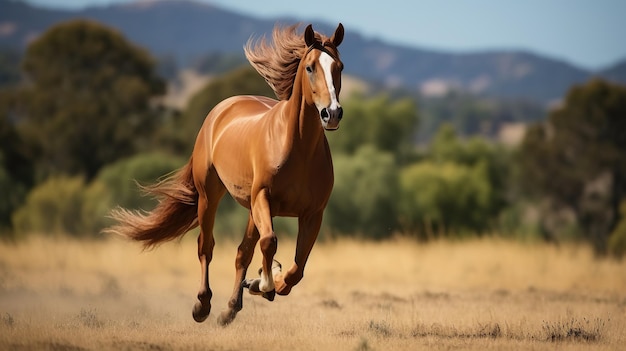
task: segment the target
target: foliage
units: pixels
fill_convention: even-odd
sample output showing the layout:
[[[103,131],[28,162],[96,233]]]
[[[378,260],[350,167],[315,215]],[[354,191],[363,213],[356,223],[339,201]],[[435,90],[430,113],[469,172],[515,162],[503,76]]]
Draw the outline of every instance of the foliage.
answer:
[[[107,190],[114,204],[125,208],[149,210],[153,208],[156,203],[154,199],[142,196],[141,190],[137,184],[145,185],[149,185],[180,167],[183,166],[186,160],[182,158],[171,156],[157,152],[150,153],[138,154],[118,161],[103,168],[98,174],[95,180],[101,183]]]
[[[551,227],[582,234],[601,253],[608,251],[620,256],[626,252],[626,204],[626,88],[598,80],[571,89],[561,106],[549,113],[547,122],[535,124],[528,131],[519,150],[509,150],[474,135],[492,136],[504,123],[536,120],[544,113],[541,107],[523,102],[497,101],[456,93],[420,100],[420,114],[414,96],[356,94],[343,101],[345,117],[338,132],[327,134],[334,158],[335,186],[325,213],[324,232],[381,239],[401,230],[423,238],[494,232],[502,225],[552,238]],[[207,113],[219,102],[231,96],[243,94],[273,96],[272,90],[251,67],[243,67],[213,79],[192,98],[184,112],[158,110],[155,98],[165,91],[151,56],[111,29],[90,21],[72,21],[55,26],[31,43],[22,61],[24,84],[16,85],[13,56],[0,55],[0,117],[0,230],[12,226],[17,233],[37,232],[47,234],[67,233],[76,236],[91,235],[107,224],[106,215],[113,206],[150,210],[155,200],[143,197],[135,181],[147,186],[185,163]],[[240,237],[249,213],[227,196],[220,206],[216,222],[216,235]],[[198,62],[199,67],[220,72],[239,62],[215,54]],[[275,220],[275,231],[294,235],[297,231],[297,220]],[[176,63],[166,56],[161,62],[160,73],[176,77]],[[431,144],[416,148],[417,140],[428,140]],[[182,158],[157,150],[169,150]]]
[[[19,206],[24,200],[26,193],[25,187],[12,177],[4,166],[0,166],[0,192],[3,196],[0,196],[0,236],[11,234],[8,230],[11,226],[11,215]],[[2,159],[2,155],[0,153],[0,160]]]
[[[417,107],[413,99],[407,98],[392,100],[388,95],[381,95],[372,97],[356,94],[343,103],[344,115],[339,132],[328,134],[329,142],[334,152],[343,152],[349,154],[355,153],[360,146],[367,145],[372,145],[379,150],[392,153],[398,161],[404,163],[413,149],[413,142],[418,122]]]
[[[164,82],[155,75],[154,64],[148,53],[130,43],[120,34],[104,26],[90,21],[78,20],[59,24],[50,29],[30,44],[23,59],[22,66],[30,84],[23,95],[25,110],[20,118],[24,134],[38,147],[40,154],[38,166],[46,174],[83,174],[90,180],[103,165],[136,151],[146,142],[158,120],[150,110],[150,102],[153,97],[164,93]]]
[[[106,216],[114,206],[119,205],[133,209],[144,209],[149,210],[154,204],[154,199],[143,197],[134,181],[149,183],[154,182],[160,177],[174,170],[183,164],[184,160],[156,153],[152,154],[140,154],[117,162],[104,168],[92,182],[86,183],[83,177],[78,176],[72,177],[65,176],[51,177],[33,189],[28,195],[25,204],[16,211],[13,217],[15,229],[18,234],[33,232],[51,235],[66,233],[75,236],[83,236],[96,234],[108,224]]]
[[[523,180],[527,189],[539,196],[546,196],[558,206],[571,208],[586,239],[590,241],[598,253],[605,253],[607,249],[607,239],[621,218],[618,205],[626,196],[626,120],[626,88],[599,80],[593,80],[586,84],[573,87],[568,93],[562,106],[549,114],[547,123],[534,125],[528,132],[521,147],[520,162],[524,171]]]
[[[483,176],[492,189],[488,201],[489,205],[485,210],[485,216],[495,219],[508,204],[511,190],[510,185],[510,180],[512,172],[510,161],[512,157],[509,151],[498,145],[479,137],[473,137],[464,142],[459,138],[453,125],[443,124],[439,130],[430,146],[428,153],[428,159],[434,162],[441,163],[451,162],[456,164],[474,167],[481,165],[485,168]]]
[[[4,232],[2,229],[11,227],[11,213],[21,205],[25,198],[27,190],[32,186],[34,180],[33,175],[34,171],[30,153],[30,150],[12,122],[11,112],[15,106],[15,94],[6,90],[0,90],[0,195],[0,235]]]
[[[479,232],[487,228],[490,219],[489,210],[493,190],[488,180],[486,163],[480,163],[474,166],[467,166],[451,162],[437,163],[426,161],[417,163],[408,167],[401,172],[400,179],[402,192],[400,213],[404,230],[422,237],[433,237],[434,235],[467,232]]]
[[[83,234],[82,209],[84,201],[83,194],[85,187],[84,179],[80,177],[52,177],[32,190],[28,195],[25,204],[16,211],[13,218],[15,229],[19,234],[36,233],[55,235],[66,233],[76,236]]]
[[[18,83],[20,79],[19,63],[20,59],[19,54],[14,51],[4,50],[0,49],[0,87],[12,86]]]
[[[462,140],[452,125],[444,124],[440,128],[429,147],[424,152],[420,160],[401,169],[400,174],[400,186],[401,190],[399,216],[404,231],[414,234],[422,238],[438,235],[456,235],[468,233],[480,233],[497,229],[499,219],[509,206],[510,198],[513,194],[510,183],[512,171],[510,163],[511,156],[510,152],[498,145],[479,137]],[[508,212],[507,223],[518,220],[510,217],[518,212]]]
[[[83,177],[77,176],[73,177],[62,176],[50,178],[30,191],[25,203],[13,214],[14,231],[20,236],[31,233],[36,233],[48,235],[56,235],[67,234],[77,237],[95,236],[102,229],[109,224],[106,217],[112,206],[111,192],[100,182],[93,182],[86,184]]]
[[[390,236],[397,229],[396,208],[396,201],[398,194],[397,168],[395,167],[393,154],[379,150],[371,145],[365,145],[355,151],[355,155],[336,154],[334,158],[335,170],[335,185],[325,213],[325,220],[326,226],[337,232],[344,234],[351,234],[360,233],[366,237],[379,239]]]
[[[454,91],[440,97],[421,98],[420,102],[422,121],[418,135],[420,142],[427,142],[438,131],[443,124],[451,124],[461,136],[482,135],[486,137],[494,137],[503,125],[507,123],[527,123],[542,120],[545,115],[545,108],[539,104],[521,100],[497,100]]]

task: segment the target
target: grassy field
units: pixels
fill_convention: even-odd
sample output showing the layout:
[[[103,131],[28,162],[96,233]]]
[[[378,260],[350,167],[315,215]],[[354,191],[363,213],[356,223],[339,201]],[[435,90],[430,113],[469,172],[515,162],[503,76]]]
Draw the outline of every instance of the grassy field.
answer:
[[[379,243],[344,240],[318,243],[311,256],[304,280],[287,296],[268,302],[257,296],[244,295],[244,308],[232,325],[224,328],[217,325],[216,316],[225,306],[233,284],[236,243],[218,241],[211,269],[211,281],[214,294],[212,314],[204,324],[196,324],[190,316],[199,282],[199,265],[195,256],[195,242],[191,236],[178,243],[166,244],[151,252],[141,252],[139,245],[114,238],[105,241],[87,242],[35,237],[19,244],[0,244],[0,350],[416,350],[483,349],[506,350],[618,350],[626,346],[626,262],[595,260],[588,248],[575,246],[554,247],[541,244],[523,244],[492,239],[420,244],[404,239]],[[281,240],[277,257],[286,267],[293,257],[294,242]],[[258,250],[251,271],[260,266]]]

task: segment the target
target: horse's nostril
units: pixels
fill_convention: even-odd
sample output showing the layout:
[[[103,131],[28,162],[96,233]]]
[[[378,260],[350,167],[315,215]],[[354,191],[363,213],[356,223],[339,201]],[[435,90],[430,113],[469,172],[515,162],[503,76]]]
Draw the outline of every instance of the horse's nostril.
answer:
[[[343,111],[342,107],[339,107],[338,110],[338,119],[341,120],[343,116]]]
[[[322,118],[326,119],[327,118],[329,117],[328,110],[325,108],[323,108],[320,113]]]

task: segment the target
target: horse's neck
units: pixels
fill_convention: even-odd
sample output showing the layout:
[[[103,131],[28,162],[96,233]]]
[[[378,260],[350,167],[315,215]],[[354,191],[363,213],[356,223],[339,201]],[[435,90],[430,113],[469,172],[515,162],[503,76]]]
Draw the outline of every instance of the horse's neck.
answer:
[[[301,69],[299,69],[295,79],[291,97],[286,103],[285,112],[288,136],[293,151],[309,155],[301,155],[306,157],[311,155],[324,139],[324,132],[319,119],[316,107],[307,104],[302,92],[301,79]]]

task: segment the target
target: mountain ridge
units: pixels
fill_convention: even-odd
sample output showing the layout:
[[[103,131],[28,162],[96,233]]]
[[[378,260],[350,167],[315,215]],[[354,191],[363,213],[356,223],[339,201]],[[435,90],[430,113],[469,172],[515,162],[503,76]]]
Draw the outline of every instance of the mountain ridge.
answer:
[[[426,95],[440,95],[452,90],[468,91],[475,94],[504,98],[527,99],[547,104],[560,99],[571,85],[582,83],[594,76],[600,76],[625,84],[626,80],[623,70],[626,60],[596,72],[582,68],[561,60],[523,50],[493,50],[470,52],[450,52],[387,43],[379,39],[370,39],[346,27],[346,36],[340,49],[347,73],[388,87],[418,91]],[[242,48],[249,38],[269,34],[275,23],[292,23],[303,22],[289,17],[262,19],[223,9],[215,5],[189,0],[145,0],[121,4],[88,7],[81,10],[62,10],[37,7],[23,2],[0,0],[3,10],[0,14],[0,46],[23,50],[30,41],[55,23],[75,18],[89,18],[113,27],[157,57],[173,56],[181,66],[188,66],[197,58],[211,53],[238,54],[243,56]],[[330,35],[336,25],[314,21],[314,28]]]

